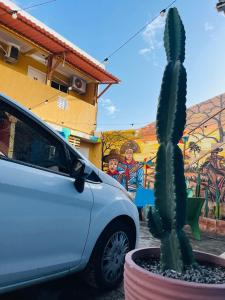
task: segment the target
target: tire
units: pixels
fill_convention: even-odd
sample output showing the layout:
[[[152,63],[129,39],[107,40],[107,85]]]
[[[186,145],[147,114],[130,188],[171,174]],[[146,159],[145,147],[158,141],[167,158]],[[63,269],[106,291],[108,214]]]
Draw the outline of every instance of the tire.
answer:
[[[135,237],[133,231],[130,227],[130,224],[123,222],[119,220],[116,220],[107,227],[106,228],[101,235],[98,240],[93,251],[91,258],[87,267],[84,274],[84,278],[87,283],[99,289],[104,290],[110,290],[115,288],[121,283],[123,279],[123,275],[125,256],[128,251],[134,249],[135,245]]]

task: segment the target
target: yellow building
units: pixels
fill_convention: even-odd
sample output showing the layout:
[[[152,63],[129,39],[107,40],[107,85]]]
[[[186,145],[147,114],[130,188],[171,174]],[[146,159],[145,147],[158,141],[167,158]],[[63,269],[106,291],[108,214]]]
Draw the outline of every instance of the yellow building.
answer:
[[[101,144],[95,134],[97,113],[98,99],[111,85],[120,82],[117,78],[105,70],[102,64],[51,29],[21,9],[9,0],[0,0],[0,92],[12,98],[28,108],[64,135],[75,146],[98,167],[101,167]],[[99,84],[106,84],[105,88],[98,96]]]

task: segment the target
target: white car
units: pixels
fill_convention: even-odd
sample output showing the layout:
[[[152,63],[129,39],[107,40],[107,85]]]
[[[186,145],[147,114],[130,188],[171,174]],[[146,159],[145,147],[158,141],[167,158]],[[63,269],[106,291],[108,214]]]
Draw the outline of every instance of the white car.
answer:
[[[0,95],[0,254],[0,292],[5,292],[17,288],[71,273],[84,270],[87,275],[97,287],[112,289],[121,282],[123,275],[124,258],[126,253],[135,247],[138,236],[139,227],[138,212],[125,189],[115,180],[98,169],[89,162],[60,135],[26,109],[3,95]]]

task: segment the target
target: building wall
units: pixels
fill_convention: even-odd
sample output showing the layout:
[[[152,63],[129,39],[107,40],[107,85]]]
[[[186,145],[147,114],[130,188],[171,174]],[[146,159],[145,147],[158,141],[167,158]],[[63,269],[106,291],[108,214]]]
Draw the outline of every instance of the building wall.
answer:
[[[65,93],[51,87],[49,81],[45,80],[42,82],[34,79],[28,76],[28,69],[31,67],[47,75],[47,62],[44,64],[27,55],[20,52],[19,58],[16,63],[7,63],[4,58],[4,52],[0,49],[0,72],[1,76],[0,85],[0,92],[11,98],[29,109],[40,117],[45,121],[51,124],[56,128],[69,129],[74,136],[87,135],[90,139],[96,129],[97,107],[97,100],[98,83],[87,75],[74,68],[70,67],[70,72],[74,69],[74,75],[84,78],[87,82],[87,89],[85,94],[81,95],[75,91],[71,91]],[[101,168],[101,149],[100,144],[96,144],[89,142],[81,142],[81,150],[96,166]],[[30,46],[28,49],[35,49],[39,54],[42,53],[45,57],[49,56],[47,52],[32,43],[8,30],[0,25],[0,31],[4,32],[4,36],[12,37]],[[54,71],[52,75],[52,80],[70,86],[70,78],[58,72]],[[67,104],[66,108],[59,107],[59,100],[63,100]],[[5,50],[8,46],[1,41],[0,44]],[[53,60],[53,65],[56,63]]]
[[[92,145],[90,149],[90,156],[89,158],[92,163],[97,167],[100,169],[102,168],[102,144],[100,143],[95,143],[97,144],[92,144]]]
[[[40,116],[43,120],[65,127],[91,134],[95,128],[96,116],[96,107],[79,99],[79,98],[68,95],[32,79],[21,73],[13,70],[4,64],[0,63],[0,74],[2,74],[0,82],[0,91],[28,108],[32,108],[31,111]],[[63,110],[59,109],[57,102],[60,95],[68,101],[68,110]],[[38,105],[46,100],[44,99],[49,99],[49,103],[40,105]]]
[[[47,62],[46,65],[45,65],[35,60],[30,56],[24,54],[20,52],[19,58],[18,62],[14,64],[6,63],[4,60],[3,52],[1,50],[0,52],[0,63],[2,64],[6,64],[8,68],[25,75],[27,75],[28,71],[28,66],[31,66],[36,69],[42,72],[47,73]],[[70,94],[81,100],[85,101],[91,104],[95,104],[96,100],[97,83],[93,81],[92,83],[91,79],[87,86],[87,90],[85,94],[81,95],[75,92],[76,91],[71,91]],[[63,75],[58,72],[54,72],[53,75],[53,79],[61,79],[61,80],[69,85],[70,84],[69,79],[69,78]],[[74,70],[75,74],[82,77],[82,73],[78,70]],[[0,45],[2,45],[6,50],[7,46],[7,45],[1,42]],[[38,49],[37,45],[36,48],[38,52],[39,50],[42,54],[43,53],[43,49]],[[7,32],[7,31],[4,27],[3,29],[0,25],[0,30]],[[21,41],[23,41],[23,39],[21,36]],[[10,35],[12,35],[12,32],[10,32]],[[18,35],[14,35],[17,37],[18,39]]]
[[[97,167],[100,169],[101,169],[102,161],[102,144],[100,143],[92,143],[81,141],[80,144],[80,148],[77,150],[79,151],[86,157]],[[86,155],[87,154],[89,155]]]
[[[69,91],[69,93],[60,92],[56,89],[52,88],[44,83],[31,79],[28,75],[28,68],[30,66],[46,74],[47,74],[47,63],[44,65],[31,57],[20,52],[19,58],[16,63],[6,63],[4,57],[4,52],[0,49],[0,71],[2,75],[0,83],[0,92],[2,92],[29,108],[35,107],[32,111],[37,114],[43,119],[58,125],[80,131],[86,133],[91,134],[95,128],[97,106],[96,102],[97,92],[97,82],[89,78],[86,93],[82,95],[79,94],[75,91]],[[0,26],[0,30],[12,38],[13,37],[22,42],[25,42],[40,53],[45,53],[45,58],[49,54],[16,34],[8,31],[4,28]],[[52,80],[64,83],[70,86],[70,78],[63,75],[55,71],[53,73]],[[59,110],[57,104],[58,96],[65,98],[68,102],[68,108],[66,111]],[[86,79],[88,78],[87,74],[83,74],[79,71],[74,69],[74,75],[82,76]],[[49,105],[37,105],[49,98]],[[7,45],[0,41],[0,45],[5,49],[7,49]]]

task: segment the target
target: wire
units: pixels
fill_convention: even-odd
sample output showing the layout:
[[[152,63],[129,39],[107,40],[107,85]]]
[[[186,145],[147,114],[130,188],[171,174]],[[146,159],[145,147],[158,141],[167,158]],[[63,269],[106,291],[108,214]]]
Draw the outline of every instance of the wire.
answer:
[[[84,124],[96,126],[129,126],[127,125],[134,127],[132,126],[138,125],[149,124],[149,121],[145,121],[147,122],[128,123],[107,123],[103,124],[95,123],[81,122],[70,122],[68,123],[77,124]],[[59,92],[48,98],[33,106],[28,108],[30,110],[32,110],[42,105],[45,105],[50,103],[56,101],[55,97],[62,95],[62,93],[60,90]],[[71,100],[67,98],[66,98],[67,101]],[[49,101],[50,100],[52,101]]]
[[[133,127],[134,125],[138,125],[149,124],[149,121],[147,121],[145,122],[129,123],[105,123],[103,124],[99,123],[96,125],[101,126],[118,126],[122,125],[121,126],[125,125],[129,125]]]
[[[19,8],[18,10],[14,10],[8,11],[4,13],[0,14],[0,16],[3,16],[11,13],[11,14],[20,12],[21,11],[25,11],[35,7],[42,6],[50,3],[53,2],[58,1],[56,0],[51,0],[43,2],[28,6],[23,8]]]
[[[51,0],[47,1],[39,3],[29,6],[28,6],[24,8],[19,9],[18,11],[31,9],[32,8],[48,4],[54,2],[56,2],[56,0]]]
[[[129,37],[122,45],[117,48],[106,57],[101,63],[108,62],[109,58],[111,57],[119,51],[125,46],[138,35],[149,25],[153,23],[159,16],[165,13],[167,9],[171,7],[177,0],[175,0],[171,2],[167,7],[160,11],[159,15],[156,16],[139,29],[139,30]]]
[[[53,99],[56,97],[62,94],[62,93],[60,90],[59,92],[50,97],[39,103],[33,106],[28,108],[30,110],[31,110],[40,106],[44,104],[48,104],[48,103],[56,101],[56,99]],[[54,100],[51,100],[52,99]],[[49,101],[50,100],[52,101]]]
[[[208,118],[197,126],[191,130],[187,133],[188,135],[200,127],[206,123],[211,119],[213,118],[220,113],[225,110],[225,107],[223,108],[217,112],[213,115]]]

